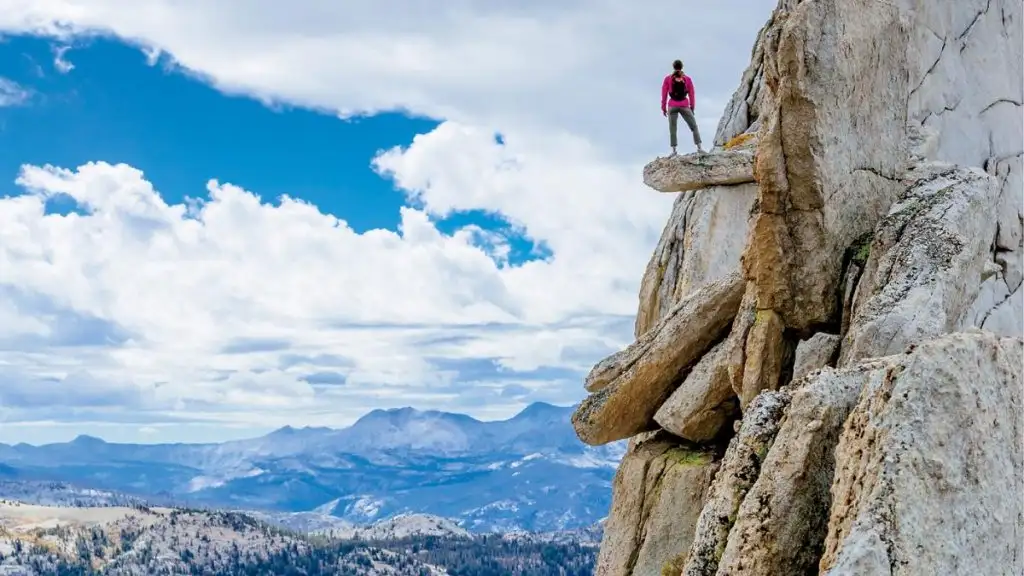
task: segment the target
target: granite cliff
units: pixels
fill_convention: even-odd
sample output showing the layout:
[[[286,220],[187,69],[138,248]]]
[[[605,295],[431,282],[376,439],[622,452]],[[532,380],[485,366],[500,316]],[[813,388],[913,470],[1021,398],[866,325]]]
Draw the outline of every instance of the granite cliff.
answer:
[[[633,344],[595,365],[584,384],[590,394],[572,417],[579,438],[592,446],[629,438],[629,450],[617,470],[597,575],[931,575],[1024,573],[1024,466],[1021,447],[1024,261],[1022,7],[1020,0],[911,1],[907,0],[781,0],[755,40],[751,61],[720,121],[711,153],[657,159],[644,168],[644,182],[658,192],[679,194],[643,278]]]

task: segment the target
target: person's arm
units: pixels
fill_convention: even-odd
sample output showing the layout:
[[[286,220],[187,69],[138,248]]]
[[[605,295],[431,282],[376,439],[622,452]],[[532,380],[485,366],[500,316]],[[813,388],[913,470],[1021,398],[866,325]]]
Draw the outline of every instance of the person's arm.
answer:
[[[669,91],[670,85],[670,80],[667,76],[663,81],[661,92],[661,110],[665,115],[667,112],[666,106],[667,96]]]
[[[695,94],[692,79],[687,75],[686,80],[687,87],[690,103],[690,107],[692,111],[695,111]]]

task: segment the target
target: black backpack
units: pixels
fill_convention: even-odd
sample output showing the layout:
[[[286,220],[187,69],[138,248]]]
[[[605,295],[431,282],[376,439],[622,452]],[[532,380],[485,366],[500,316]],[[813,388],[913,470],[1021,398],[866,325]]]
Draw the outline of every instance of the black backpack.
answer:
[[[688,94],[686,86],[685,78],[680,72],[677,76],[675,72],[672,77],[672,82],[670,90],[670,98],[674,101],[678,102],[684,100]]]

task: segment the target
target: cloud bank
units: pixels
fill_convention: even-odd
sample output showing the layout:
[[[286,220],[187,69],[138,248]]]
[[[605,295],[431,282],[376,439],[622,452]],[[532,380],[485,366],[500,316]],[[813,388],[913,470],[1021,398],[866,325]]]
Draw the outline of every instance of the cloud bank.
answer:
[[[668,144],[658,102],[660,79],[673,58],[682,57],[695,80],[701,128],[707,141],[749,58],[749,44],[775,2],[748,0],[727,8],[709,4],[684,8],[671,1],[520,2],[512,6],[469,0],[432,5],[394,0],[289,3],[243,0],[7,0],[0,3],[0,31],[48,35],[71,47],[82,35],[109,34],[136,43],[158,61],[231,93],[351,115],[398,109],[446,120],[437,129],[371,160],[372,168],[407,194],[399,229],[355,233],[342,219],[294,198],[265,198],[226,182],[197,183],[192,200],[169,206],[134,167],[96,162],[76,167],[24,166],[16,181],[23,194],[0,199],[0,416],[9,425],[46,422],[116,422],[153,432],[152,424],[192,421],[225,426],[340,425],[375,407],[408,405],[464,411],[483,417],[507,416],[531,400],[571,403],[582,395],[580,378],[595,360],[631,341],[639,278],[674,199],[643,188],[638,168]],[[464,210],[496,213],[551,253],[523,263],[507,261],[509,238],[471,225],[444,235],[434,221]],[[73,198],[79,209],[67,215],[46,214],[46,201],[58,195]],[[74,49],[56,51],[68,74],[73,74]]]

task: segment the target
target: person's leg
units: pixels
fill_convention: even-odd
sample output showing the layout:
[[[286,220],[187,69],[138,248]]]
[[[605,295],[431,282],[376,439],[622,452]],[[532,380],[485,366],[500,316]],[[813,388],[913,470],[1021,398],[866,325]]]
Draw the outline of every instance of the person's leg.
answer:
[[[681,108],[681,112],[685,121],[692,133],[695,146],[701,151],[701,139],[698,126],[696,122],[694,114],[690,108]]]
[[[673,151],[675,151],[677,144],[677,130],[679,109],[671,106],[668,110],[670,141],[670,145]]]

